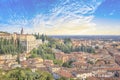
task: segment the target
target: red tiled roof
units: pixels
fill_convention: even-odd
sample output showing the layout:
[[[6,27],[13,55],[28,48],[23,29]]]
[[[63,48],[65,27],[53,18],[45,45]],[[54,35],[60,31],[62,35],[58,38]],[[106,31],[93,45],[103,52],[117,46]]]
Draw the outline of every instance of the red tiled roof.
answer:
[[[60,70],[58,73],[59,75],[67,78],[72,78],[73,76],[71,73],[65,70]]]

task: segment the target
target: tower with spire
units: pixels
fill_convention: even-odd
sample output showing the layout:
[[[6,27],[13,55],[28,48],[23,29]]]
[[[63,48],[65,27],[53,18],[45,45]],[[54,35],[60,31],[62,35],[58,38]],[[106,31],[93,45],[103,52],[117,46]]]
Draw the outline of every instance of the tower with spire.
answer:
[[[23,27],[21,30],[21,35],[22,35],[24,31],[23,32]]]

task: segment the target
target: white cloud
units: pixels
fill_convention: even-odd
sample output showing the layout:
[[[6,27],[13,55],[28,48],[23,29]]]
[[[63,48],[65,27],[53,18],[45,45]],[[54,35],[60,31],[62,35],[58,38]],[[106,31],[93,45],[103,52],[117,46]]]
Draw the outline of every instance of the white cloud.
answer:
[[[47,16],[45,16],[41,14],[37,15],[34,19],[34,27],[35,31],[39,31],[40,33],[44,32],[42,33],[46,32],[46,30],[50,31],[55,30],[53,28],[57,29],[62,30],[67,28],[66,32],[69,32],[74,31],[70,29],[73,28],[71,29],[75,28],[79,29],[77,28],[78,26],[80,30],[81,27],[82,29],[84,25],[86,27],[83,30],[83,32],[87,30],[87,32],[89,28],[90,30],[94,28],[93,27],[96,25],[90,25],[92,24],[96,24],[91,22],[94,17],[93,14],[96,9],[100,4],[103,1],[99,1],[99,2],[95,0],[92,0],[91,3],[86,3],[82,1],[68,0],[64,2],[63,1],[64,0],[61,0],[61,2],[58,4],[54,6],[56,7],[51,10],[51,14]],[[70,1],[74,1],[71,5],[71,2]],[[56,31],[53,31],[53,32],[54,33]],[[63,32],[66,34],[68,33]],[[75,30],[77,29],[73,29]],[[72,32],[71,34],[73,34]],[[48,33],[49,35],[49,32]]]
[[[18,26],[19,29],[20,26],[25,28],[26,30],[26,32],[37,32],[49,34],[61,34],[59,31],[59,30],[63,30],[63,34],[75,34],[73,33],[80,34],[85,33],[91,30],[95,29],[95,23],[92,22],[92,20],[94,17],[93,13],[95,12],[96,8],[100,5],[103,0],[93,0],[89,1],[85,0],[86,1],[82,0],[69,0],[63,1],[65,0],[59,0],[61,1],[57,4],[52,6],[55,6],[50,10],[50,14],[42,14],[40,13],[33,18],[33,19],[30,20],[26,19],[23,15],[22,19],[10,20],[9,22],[11,25]],[[10,30],[14,30],[18,27],[12,27],[15,28]],[[28,28],[29,26],[33,26],[29,28]],[[15,16],[17,15],[12,15]],[[58,30],[58,33],[57,32]]]

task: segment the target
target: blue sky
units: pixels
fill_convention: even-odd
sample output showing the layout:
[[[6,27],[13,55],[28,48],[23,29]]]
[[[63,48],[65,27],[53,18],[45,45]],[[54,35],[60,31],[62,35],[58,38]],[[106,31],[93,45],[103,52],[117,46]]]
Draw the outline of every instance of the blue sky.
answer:
[[[52,35],[120,35],[120,30],[119,32],[120,26],[120,22],[119,24],[120,18],[120,0],[0,0],[0,31],[17,32],[19,32],[22,27],[24,28],[25,33],[33,33],[37,32]]]

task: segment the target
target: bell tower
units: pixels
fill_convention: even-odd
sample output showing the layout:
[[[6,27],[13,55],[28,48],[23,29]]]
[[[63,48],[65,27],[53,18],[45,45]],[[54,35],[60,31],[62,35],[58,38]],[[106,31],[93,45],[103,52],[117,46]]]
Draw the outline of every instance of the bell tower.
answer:
[[[22,27],[21,31],[21,35],[22,35],[24,31]]]

